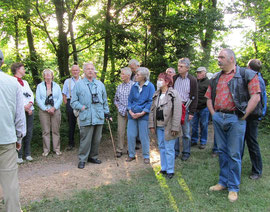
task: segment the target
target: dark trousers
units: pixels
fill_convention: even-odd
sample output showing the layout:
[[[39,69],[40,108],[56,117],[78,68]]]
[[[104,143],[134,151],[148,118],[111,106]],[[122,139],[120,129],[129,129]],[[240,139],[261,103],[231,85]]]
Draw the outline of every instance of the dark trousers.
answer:
[[[75,146],[74,137],[75,130],[77,118],[74,115],[72,107],[70,105],[70,99],[68,99],[67,102],[66,106],[66,110],[68,118],[69,128],[69,146],[75,147],[73,146]]]
[[[23,139],[22,142],[22,146],[20,150],[18,152],[18,158],[22,158],[24,152],[25,157],[30,156],[31,156],[31,144],[33,129],[34,111],[33,111],[32,115],[28,115],[27,111],[25,114],[26,118],[26,135]]]
[[[247,124],[246,129],[245,138],[247,145],[252,165],[252,174],[256,174],[261,175],[262,173],[262,159],[260,151],[260,148],[257,140],[258,132],[258,125],[259,121],[255,119],[247,119]]]

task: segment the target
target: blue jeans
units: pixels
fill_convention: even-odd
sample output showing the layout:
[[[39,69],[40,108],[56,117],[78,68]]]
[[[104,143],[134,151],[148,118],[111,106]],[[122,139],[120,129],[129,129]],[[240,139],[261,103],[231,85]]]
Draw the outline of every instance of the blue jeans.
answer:
[[[222,186],[227,187],[229,191],[233,191],[238,192],[241,178],[241,162],[244,144],[244,139],[246,127],[246,120],[240,120],[237,115],[233,114],[228,114],[220,112],[215,112],[213,116],[212,116],[215,134],[215,137],[219,151],[219,165],[220,167],[219,182]]]
[[[219,152],[218,149],[216,141],[215,134],[214,135],[214,142],[212,150],[213,153],[218,153]]]
[[[190,130],[191,120],[190,122],[188,118],[190,113],[186,112],[184,125],[182,125],[182,131],[183,135],[182,137],[183,145],[183,149],[182,154],[185,155],[190,155],[190,151],[191,141]],[[175,146],[175,156],[178,156],[180,152],[180,150],[179,139],[176,139]]]
[[[198,112],[194,113],[194,116],[191,122],[192,122],[192,132],[191,143],[198,143],[199,137],[199,122],[200,124],[200,144],[206,145],[205,144],[207,143],[208,129],[209,111],[207,107],[203,109],[202,109]]]
[[[169,175],[169,173],[174,173],[175,155],[174,144],[175,146],[175,139],[167,141],[165,138],[164,127],[157,127],[156,133],[157,133],[158,144],[160,152],[161,168],[162,171],[166,171]]]
[[[139,137],[141,142],[142,148],[143,157],[145,158],[149,158],[150,143],[149,139],[148,120],[136,119],[128,119],[127,130],[128,145],[129,157],[135,157],[135,150],[136,142],[136,138],[139,132]]]
[[[255,120],[247,118],[247,122],[245,138],[247,145],[252,165],[252,174],[256,174],[261,175],[262,173],[262,159],[260,151],[260,148],[257,140],[258,130],[258,125],[259,121],[255,119]]]

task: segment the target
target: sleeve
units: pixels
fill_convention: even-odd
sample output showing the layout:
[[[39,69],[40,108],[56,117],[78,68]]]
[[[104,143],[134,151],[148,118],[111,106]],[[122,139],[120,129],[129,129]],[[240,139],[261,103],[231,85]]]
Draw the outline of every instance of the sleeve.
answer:
[[[41,85],[40,83],[37,87],[36,92],[36,101],[40,109],[44,111],[47,109],[45,105],[45,103],[42,99],[41,93],[42,91]]]
[[[250,96],[261,92],[260,85],[257,73],[248,84],[248,89]]]
[[[63,94],[67,96],[68,96],[68,79],[66,79],[63,86],[62,93]]]
[[[133,95],[134,89],[135,85],[134,87],[135,84],[133,84],[133,86],[131,88],[130,93],[128,97],[128,103],[127,110],[131,110],[132,105],[133,101]]]
[[[18,84],[16,95],[16,106],[15,121],[15,125],[17,140],[18,143],[21,143],[22,138],[26,135],[26,121],[24,108],[24,104],[22,90],[19,86],[21,86]]]
[[[182,115],[182,98],[181,100],[180,96],[178,92],[175,92],[175,96],[173,104],[173,111],[172,122],[172,126],[171,130],[174,131],[179,132],[180,128],[179,127],[181,121]]]
[[[25,81],[25,85],[27,88],[27,90],[31,96],[30,99],[29,103],[30,101],[33,105],[34,103],[34,95],[27,81]]]
[[[205,96],[207,99],[211,99],[211,90],[212,90],[210,85],[209,85],[207,90],[205,94]]]
[[[152,103],[150,110],[149,116],[148,127],[149,128],[154,128],[155,127],[154,118],[154,112],[156,111],[155,108],[156,107],[154,103]]]
[[[153,96],[155,91],[155,88],[153,84],[151,83],[149,83],[149,93],[148,98],[146,102],[145,106],[143,110],[144,112],[149,113],[151,108]]]
[[[79,101],[78,95],[77,94],[79,89],[79,85],[81,84],[77,83],[76,83],[74,87],[73,87],[71,100],[70,103],[70,104],[72,108],[77,110],[81,110],[83,106]]]
[[[54,83],[55,87],[56,87],[56,91],[54,92],[56,92],[56,96],[58,97],[55,102],[54,105],[54,106],[56,110],[60,108],[61,105],[63,100],[63,96],[62,95],[60,86],[56,83]]]

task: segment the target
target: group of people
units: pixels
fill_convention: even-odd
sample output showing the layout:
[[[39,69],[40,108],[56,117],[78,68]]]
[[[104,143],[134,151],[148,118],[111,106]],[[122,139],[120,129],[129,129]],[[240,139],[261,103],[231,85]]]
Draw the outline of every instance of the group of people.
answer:
[[[241,170],[241,161],[243,156],[244,143],[246,139],[252,163],[252,170],[251,179],[259,179],[262,174],[262,161],[259,146],[257,141],[258,117],[252,113],[260,101],[262,91],[265,87],[264,82],[259,72],[262,65],[259,60],[251,60],[248,65],[248,69],[237,67],[235,56],[231,49],[222,49],[218,57],[218,64],[221,70],[213,76],[210,81],[207,77],[207,71],[205,67],[198,67],[196,78],[189,73],[191,63],[188,58],[181,58],[178,62],[178,75],[172,67],[159,74],[155,87],[150,81],[150,70],[145,67],[140,67],[140,63],[134,59],[130,60],[129,67],[122,68],[120,76],[122,83],[118,86],[115,94],[114,103],[118,110],[118,136],[116,148],[116,154],[118,158],[122,157],[125,146],[125,134],[127,138],[128,156],[125,162],[131,162],[136,159],[136,144],[139,140],[141,144],[144,164],[150,164],[150,147],[149,132],[156,136],[160,153],[161,169],[159,173],[170,179],[174,177],[174,169],[175,159],[180,155],[180,140],[182,140],[182,149],[181,160],[186,161],[190,158],[191,146],[199,145],[199,149],[205,149],[207,140],[209,114],[211,114],[214,128],[214,140],[213,155],[219,155],[220,174],[218,184],[210,187],[211,191],[229,190],[228,199],[232,202],[237,201],[240,182]],[[87,162],[98,164],[102,163],[98,156],[103,124],[105,120],[111,120],[107,99],[106,89],[103,83],[97,79],[96,70],[94,64],[90,62],[83,65],[84,78],[80,78],[80,67],[74,64],[71,68],[71,77],[64,82],[63,91],[54,80],[54,72],[48,68],[43,71],[43,80],[36,88],[36,101],[39,108],[39,116],[42,130],[43,146],[43,156],[47,157],[51,150],[50,143],[50,135],[52,131],[53,150],[57,156],[61,155],[59,130],[61,121],[61,114],[60,107],[63,101],[66,105],[69,127],[69,141],[68,150],[72,150],[75,145],[74,134],[77,121],[80,129],[79,159],[78,168],[83,169]],[[0,175],[0,179],[4,194],[5,203],[8,211],[19,211],[17,168],[16,163],[23,163],[23,155],[27,161],[32,161],[30,144],[33,130],[34,105],[34,95],[26,81],[22,79],[25,74],[24,64],[15,62],[11,67],[13,78],[0,71],[0,96],[3,103],[1,107],[1,116]],[[4,56],[0,50],[0,65],[4,63]]]

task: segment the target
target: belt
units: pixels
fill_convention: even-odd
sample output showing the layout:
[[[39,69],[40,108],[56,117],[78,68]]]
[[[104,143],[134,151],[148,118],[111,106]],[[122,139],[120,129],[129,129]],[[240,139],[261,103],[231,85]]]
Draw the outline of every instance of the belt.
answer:
[[[236,114],[237,116],[238,112],[236,110],[232,111],[226,110],[218,110],[215,112],[219,112],[229,114]]]

